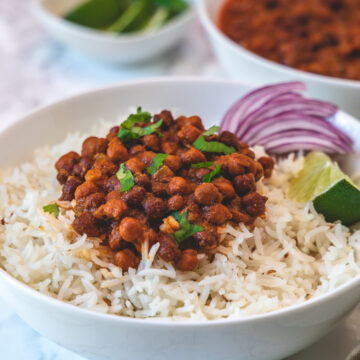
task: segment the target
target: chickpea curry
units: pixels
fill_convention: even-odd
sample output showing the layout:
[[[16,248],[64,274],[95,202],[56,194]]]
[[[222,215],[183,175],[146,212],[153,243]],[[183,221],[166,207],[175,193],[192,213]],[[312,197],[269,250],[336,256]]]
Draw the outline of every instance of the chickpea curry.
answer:
[[[125,271],[138,266],[143,245],[148,248],[159,242],[158,254],[164,261],[173,263],[178,270],[193,271],[198,263],[198,253],[215,253],[220,241],[220,227],[229,222],[252,224],[256,218],[264,216],[267,198],[256,191],[256,182],[263,177],[270,177],[275,162],[269,157],[255,158],[255,153],[232,133],[227,131],[217,134],[218,126],[205,131],[201,118],[197,116],[173,118],[171,112],[165,110],[153,116],[139,108],[136,113],[131,115],[122,124],[111,129],[105,138],[92,136],[83,141],[81,154],[72,151],[64,155],[56,162],[57,178],[62,187],[62,194],[59,200],[69,202],[76,216],[72,225],[77,234],[99,238],[102,246],[107,248],[112,262]]]
[[[340,78],[360,80],[360,5],[359,0],[226,0],[219,13],[219,27],[227,36],[242,46],[253,52],[270,60],[302,70]]]

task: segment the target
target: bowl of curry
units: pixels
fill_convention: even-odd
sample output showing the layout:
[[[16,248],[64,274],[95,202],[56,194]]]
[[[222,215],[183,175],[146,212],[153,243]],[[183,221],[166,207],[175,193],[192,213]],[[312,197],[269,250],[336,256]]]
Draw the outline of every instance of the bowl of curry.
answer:
[[[287,197],[287,188],[292,175],[302,169],[304,160],[302,155],[289,154],[282,159],[267,154],[262,146],[250,146],[230,131],[219,127],[224,114],[242,97],[248,99],[250,87],[238,82],[170,78],[139,81],[101,89],[67,99],[38,110],[0,133],[0,149],[8,155],[0,160],[0,294],[28,324],[41,334],[61,345],[90,359],[212,359],[268,360],[284,358],[315,342],[356,306],[359,300],[360,270],[359,230],[328,222],[308,204],[299,203]],[[336,110],[335,126],[351,137],[355,153],[360,151],[360,127],[355,118]],[[35,129],[38,136],[28,136]]]
[[[301,80],[307,83],[310,95],[335,102],[350,113],[358,116],[360,111],[357,105],[358,92],[360,88],[359,54],[360,50],[358,35],[360,28],[356,19],[360,9],[359,4],[354,1],[291,1],[264,0],[257,2],[245,0],[200,0],[197,5],[199,15],[216,54],[220,61],[231,76],[260,84],[270,83],[281,80]]]

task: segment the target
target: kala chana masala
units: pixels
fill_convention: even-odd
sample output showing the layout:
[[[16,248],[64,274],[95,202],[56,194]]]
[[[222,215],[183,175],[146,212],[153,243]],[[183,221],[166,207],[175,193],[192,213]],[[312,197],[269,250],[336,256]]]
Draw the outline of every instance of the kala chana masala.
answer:
[[[105,138],[92,136],[83,141],[81,154],[72,151],[64,155],[56,162],[57,178],[62,187],[61,201],[69,202],[75,214],[73,228],[78,234],[101,239],[101,247],[107,249],[110,260],[125,271],[130,267],[135,268],[139,265],[143,245],[149,248],[156,243],[160,243],[158,254],[164,261],[174,263],[176,268],[185,271],[194,270],[198,263],[198,252],[214,252],[219,244],[219,228],[228,222],[252,224],[257,217],[264,216],[267,198],[256,192],[256,183],[264,176],[270,178],[274,164],[270,157],[261,157],[256,160],[254,153],[246,143],[240,142],[233,133],[226,131],[219,134],[216,125],[205,132],[201,118],[197,116],[173,118],[171,112],[165,111],[152,116],[138,108],[137,113],[131,115],[119,126],[113,127]]]
[[[219,13],[218,21],[219,27],[227,36],[240,45],[261,56],[287,66],[302,70],[329,76],[356,80],[360,80],[360,1],[354,0],[226,0]]]

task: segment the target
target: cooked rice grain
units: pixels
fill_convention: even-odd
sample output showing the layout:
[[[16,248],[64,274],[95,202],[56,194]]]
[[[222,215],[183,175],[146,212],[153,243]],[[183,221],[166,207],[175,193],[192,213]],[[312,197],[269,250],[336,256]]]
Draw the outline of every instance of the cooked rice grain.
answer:
[[[71,134],[60,145],[38,149],[35,153],[34,160],[9,171],[0,173],[0,218],[5,219],[6,225],[0,225],[0,265],[16,278],[43,293],[75,305],[96,311],[140,318],[156,317],[177,320],[195,319],[202,320],[239,317],[268,312],[299,303],[332,290],[351,279],[359,273],[360,230],[352,231],[340,224],[328,224],[314,209],[311,203],[305,205],[290,201],[286,196],[289,178],[302,168],[303,159],[300,155],[296,161],[293,154],[278,163],[271,179],[262,180],[259,184],[259,191],[268,197],[266,219],[257,219],[255,226],[251,231],[241,223],[237,228],[227,225],[223,228],[221,247],[211,263],[205,254],[199,255],[199,266],[195,272],[181,272],[155,255],[159,245],[155,244],[148,254],[146,248],[138,270],[131,269],[125,275],[119,268],[100,259],[94,249],[95,242],[75,234],[70,226],[73,220],[73,211],[62,210],[58,219],[43,212],[42,207],[58,198],[61,187],[57,184],[54,163],[64,153],[79,148],[86,135]],[[97,133],[105,133],[111,124],[103,124]],[[259,147],[254,149],[259,155],[263,154],[263,149]]]

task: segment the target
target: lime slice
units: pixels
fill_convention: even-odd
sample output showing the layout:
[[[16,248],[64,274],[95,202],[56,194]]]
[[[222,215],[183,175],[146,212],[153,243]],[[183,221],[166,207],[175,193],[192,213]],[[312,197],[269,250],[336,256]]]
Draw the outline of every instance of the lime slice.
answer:
[[[303,169],[291,180],[288,194],[289,198],[301,202],[313,201],[315,209],[319,213],[323,214],[327,221],[332,222],[339,220],[345,225],[350,225],[360,220],[360,189],[352,182],[350,178],[341,171],[336,163],[332,162],[328,156],[320,152],[312,152],[306,156]]]

